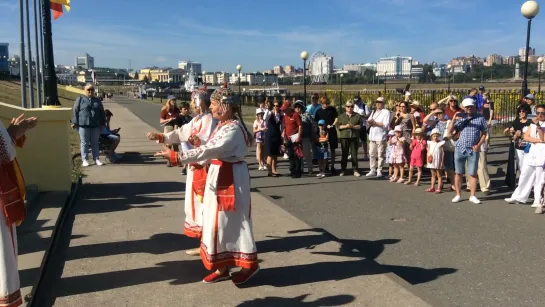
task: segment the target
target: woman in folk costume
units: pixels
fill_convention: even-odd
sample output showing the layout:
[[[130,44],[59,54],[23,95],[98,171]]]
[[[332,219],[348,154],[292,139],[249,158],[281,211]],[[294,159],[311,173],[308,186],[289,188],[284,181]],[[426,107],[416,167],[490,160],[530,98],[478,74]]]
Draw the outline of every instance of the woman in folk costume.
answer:
[[[155,154],[164,157],[177,164],[191,162],[210,161],[204,198],[203,227],[200,255],[204,265],[207,269],[216,271],[204,278],[203,282],[212,283],[232,278],[233,282],[238,285],[246,282],[258,272],[257,252],[252,230],[250,188],[250,178],[247,165],[244,160],[252,141],[252,134],[248,132],[236,104],[233,99],[233,92],[225,86],[214,91],[211,97],[211,110],[214,117],[220,121],[206,144],[197,148],[184,152],[177,153],[170,151],[165,151]],[[242,270],[230,274],[228,269],[234,266]]]
[[[32,128],[38,123],[36,118],[23,119],[23,114],[17,118],[12,120],[11,125],[6,129],[0,120],[0,202],[3,210],[0,215],[0,306],[5,307],[12,307],[22,305],[22,300],[20,290],[20,284],[17,263],[17,246],[16,227],[24,220],[26,213],[24,200],[25,194],[25,185],[23,177],[15,156],[16,156],[15,146],[22,147],[25,140],[25,131]]]
[[[189,123],[169,133],[164,134],[148,133],[148,137],[152,140],[157,140],[159,143],[172,144],[182,143],[182,152],[197,148],[206,142],[218,122],[212,116],[209,110],[210,103],[206,88],[195,90],[192,94],[192,104],[197,114]],[[185,200],[185,215],[184,234],[189,237],[200,239],[202,234],[202,206],[208,166],[206,163],[191,163],[189,165],[186,179]],[[199,255],[200,248],[187,250],[186,253],[190,255]]]

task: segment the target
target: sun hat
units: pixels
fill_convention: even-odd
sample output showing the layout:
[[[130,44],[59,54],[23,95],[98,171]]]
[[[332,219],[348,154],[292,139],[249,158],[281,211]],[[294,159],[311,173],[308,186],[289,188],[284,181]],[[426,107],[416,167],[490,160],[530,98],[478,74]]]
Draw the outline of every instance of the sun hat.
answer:
[[[262,109],[258,108],[256,110],[256,115],[261,113],[265,113],[264,112]]]
[[[403,130],[401,125],[398,125],[394,127],[394,132],[402,132]]]
[[[416,100],[414,100],[410,102],[410,105],[419,106],[420,106],[420,102]]]
[[[297,99],[293,105],[293,108],[300,107],[300,108],[305,109],[305,106],[303,102],[304,101],[298,100]]]
[[[388,133],[388,136],[392,136],[396,134],[395,133],[394,130],[390,130]]]
[[[436,134],[440,134],[439,135],[441,134],[439,130],[440,129],[435,128],[433,129],[432,130],[430,135],[432,135],[432,136]]]
[[[474,106],[475,104],[475,100],[471,98],[465,98],[462,102],[462,106],[465,107]]]
[[[376,102],[384,103],[385,100],[384,97],[378,97],[376,100]]]
[[[326,124],[325,120],[321,119],[323,120],[319,120],[318,123],[318,125],[325,125]]]
[[[423,132],[421,128],[416,128],[414,132],[414,134],[421,134]]]

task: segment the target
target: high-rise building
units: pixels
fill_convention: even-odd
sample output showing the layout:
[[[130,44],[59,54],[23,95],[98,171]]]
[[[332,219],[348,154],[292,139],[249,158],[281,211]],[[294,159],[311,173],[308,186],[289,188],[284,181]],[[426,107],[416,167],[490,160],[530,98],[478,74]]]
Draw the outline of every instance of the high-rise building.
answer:
[[[273,67],[274,74],[280,75],[284,74],[284,68],[280,65],[278,65]]]
[[[80,56],[76,57],[75,64],[76,68],[85,69],[94,69],[95,65],[94,64],[94,58],[88,54],[86,53],[84,56]]]
[[[188,71],[192,68],[194,73],[199,74],[203,73],[202,72],[202,67],[201,63],[197,62],[185,61],[179,61],[178,64],[178,68],[183,70]]]
[[[364,64],[344,64],[343,66],[343,70],[351,72],[354,72],[358,74],[363,74],[364,71],[369,69],[375,71],[377,65],[373,63],[366,63]]]
[[[294,73],[295,73],[295,69],[293,65],[286,65],[284,68],[284,70],[285,74],[290,75]]]
[[[10,69],[9,60],[9,43],[0,43],[0,74],[4,74],[8,73]]]
[[[519,61],[519,57],[517,56],[504,56],[503,59],[503,64],[506,65],[514,65],[518,63]]]
[[[486,57],[486,61],[484,65],[490,67],[494,65],[502,65],[503,63],[503,58],[501,55],[495,54],[491,54]]]
[[[410,57],[395,56],[393,57],[381,58],[377,61],[376,68],[376,76],[380,79],[407,79],[411,77],[411,73],[413,64],[413,59]]]
[[[519,48],[519,56],[520,56],[522,61],[524,61],[524,59],[523,59],[526,55],[526,48]],[[530,46],[528,55],[531,56],[535,55],[535,48],[531,48]]]
[[[483,63],[482,59],[473,55],[469,56],[464,56],[453,58],[449,63],[453,66],[463,66],[470,67],[477,66],[483,64]]]

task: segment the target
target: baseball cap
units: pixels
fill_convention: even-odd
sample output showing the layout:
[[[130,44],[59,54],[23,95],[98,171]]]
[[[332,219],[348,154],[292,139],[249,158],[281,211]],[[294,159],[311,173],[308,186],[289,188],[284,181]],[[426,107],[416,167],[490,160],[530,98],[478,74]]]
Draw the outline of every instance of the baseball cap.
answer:
[[[256,110],[256,114],[264,113],[264,111],[262,109],[258,108]]]
[[[296,100],[294,104],[293,103],[293,108],[300,107],[304,109],[305,108],[304,103],[300,100]]]
[[[384,99],[385,101],[384,97],[378,97],[376,100],[376,102],[384,103]]]
[[[535,95],[531,94],[529,94],[525,96],[526,99],[535,100]]]
[[[462,102],[462,106],[465,107],[474,106],[475,104],[475,103],[474,99],[470,98],[465,98]]]
[[[345,107],[349,107],[354,105],[352,101],[350,100],[348,100],[345,105]]]
[[[318,125],[325,125],[326,124],[325,120],[321,119],[323,120],[319,120],[318,123]]]
[[[280,109],[282,111],[284,111],[290,108],[291,106],[289,102],[287,101],[285,101],[282,105]]]
[[[168,95],[167,98],[167,100],[174,100],[177,98],[173,95]]]

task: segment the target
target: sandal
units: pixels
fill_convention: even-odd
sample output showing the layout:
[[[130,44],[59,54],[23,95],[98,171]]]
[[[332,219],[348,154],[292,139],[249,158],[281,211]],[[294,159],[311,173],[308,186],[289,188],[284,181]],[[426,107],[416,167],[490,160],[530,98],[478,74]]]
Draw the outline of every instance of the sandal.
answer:
[[[442,190],[440,189],[436,189],[435,192],[435,194],[441,194],[442,192]]]
[[[389,181],[391,182],[395,182],[399,179],[396,177],[391,177]]]
[[[420,186],[420,183],[415,183],[414,186],[416,187]]]
[[[433,187],[431,187],[427,189],[426,188],[425,192],[434,192],[435,190],[435,188]]]
[[[400,184],[403,183],[404,183],[404,179],[402,178],[400,178],[395,182]]]

